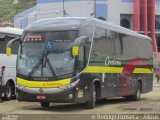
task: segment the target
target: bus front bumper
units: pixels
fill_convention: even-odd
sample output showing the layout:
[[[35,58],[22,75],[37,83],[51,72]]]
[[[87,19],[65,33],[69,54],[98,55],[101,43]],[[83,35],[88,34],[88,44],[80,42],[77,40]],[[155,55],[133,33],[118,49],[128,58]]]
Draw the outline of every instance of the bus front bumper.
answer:
[[[17,100],[20,101],[37,102],[43,102],[43,101],[59,103],[80,103],[85,102],[89,100],[89,96],[88,94],[90,93],[86,90],[81,90],[77,89],[74,85],[74,87],[69,87],[65,89],[57,88],[29,88],[25,87],[24,89],[16,87],[17,96]]]

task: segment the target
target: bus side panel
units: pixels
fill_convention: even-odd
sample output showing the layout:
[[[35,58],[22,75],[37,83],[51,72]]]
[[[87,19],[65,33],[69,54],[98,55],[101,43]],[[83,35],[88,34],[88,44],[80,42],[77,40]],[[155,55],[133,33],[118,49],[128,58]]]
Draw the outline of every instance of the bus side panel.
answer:
[[[15,83],[16,73],[16,58],[17,56],[16,55],[12,55],[9,57],[8,58],[5,54],[1,54],[0,57],[4,58],[2,59],[0,59],[0,64],[3,66],[5,66],[5,69],[2,82],[4,86],[6,84],[8,80],[13,80]]]
[[[105,72],[104,77],[103,79],[105,80],[102,80],[104,84],[103,94],[102,92],[102,94],[103,98],[107,98],[114,97],[118,96],[118,87],[117,89],[118,85],[117,87],[118,81],[118,76],[120,75],[113,73],[108,73],[106,74]]]
[[[96,73],[92,72],[94,73],[84,73],[80,75],[80,84],[79,82],[78,87],[80,90],[84,90],[85,86],[88,86],[88,89],[85,94],[86,98],[87,98],[90,91],[91,86],[96,82],[100,83],[99,84],[99,87],[98,87],[100,91],[100,99],[106,98],[117,97],[119,92],[118,90],[117,83],[118,85],[118,81],[117,76],[118,78],[119,74],[112,73],[114,74],[108,73],[110,74],[106,73]],[[130,94],[129,92],[128,94]]]
[[[83,73],[78,77],[80,78],[80,82],[78,84],[78,88],[82,89],[83,91],[86,85],[87,87],[88,85],[89,90],[91,87],[94,83],[94,82],[98,82],[100,86],[100,90],[101,92],[102,80],[101,82],[102,76],[102,74],[98,73]]]
[[[146,93],[152,91],[153,87],[153,74],[141,74],[142,78],[141,76],[142,80],[141,78],[142,84],[142,93]]]

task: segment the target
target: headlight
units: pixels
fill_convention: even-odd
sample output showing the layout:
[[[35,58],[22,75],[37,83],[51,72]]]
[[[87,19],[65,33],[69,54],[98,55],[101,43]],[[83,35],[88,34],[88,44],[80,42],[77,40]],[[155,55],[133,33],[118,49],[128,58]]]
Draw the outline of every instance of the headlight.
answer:
[[[26,87],[22,85],[18,84],[17,87],[19,89],[25,89]]]
[[[62,89],[66,89],[70,88],[70,85],[66,85],[64,86],[58,87]]]
[[[62,86],[58,88],[64,89],[68,89],[73,87],[76,86],[76,85],[79,81],[81,79],[78,79],[78,80],[68,85]]]

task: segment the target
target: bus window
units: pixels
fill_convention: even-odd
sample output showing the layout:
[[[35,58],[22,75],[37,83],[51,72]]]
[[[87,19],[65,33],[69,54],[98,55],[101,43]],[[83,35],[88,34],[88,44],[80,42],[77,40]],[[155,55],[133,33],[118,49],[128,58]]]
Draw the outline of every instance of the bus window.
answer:
[[[133,57],[137,57],[138,51],[139,51],[138,48],[139,44],[138,46],[139,42],[135,40],[137,39],[136,38],[132,36],[128,35],[126,35],[122,37],[123,41],[123,46],[124,50],[123,48],[123,54],[124,56]]]
[[[115,54],[115,52],[113,44],[113,38],[114,40],[113,36],[114,37],[112,33],[113,32],[108,31],[107,33],[106,30],[101,28],[97,28],[95,36],[94,45],[94,50],[93,55],[96,54],[101,54],[105,55],[103,54],[111,55]]]
[[[113,42],[113,40],[112,33],[110,32],[108,32],[104,29],[100,28],[96,28],[95,38],[94,39],[92,51],[92,60],[96,62],[100,61],[102,62],[107,56],[114,55],[115,53]]]
[[[93,41],[92,40],[94,36],[93,37],[95,29],[95,26],[92,22],[92,24],[87,22],[86,23],[82,23],[82,24],[80,28],[80,36],[87,36],[89,39],[89,41]]]
[[[86,58],[85,53],[85,47],[80,47],[79,50],[78,63],[78,68],[80,71],[84,69],[83,68],[85,67],[85,56]]]
[[[8,42],[16,37],[19,37],[17,36],[13,36],[7,35],[2,39],[0,39],[0,54],[5,54],[6,50],[6,46]],[[18,46],[19,43],[15,43],[12,47],[12,54],[17,54],[18,52],[18,48],[19,44]]]
[[[141,38],[138,39],[138,38],[136,39],[140,40],[138,41],[139,43],[139,47],[138,45],[139,49],[139,53],[138,51],[139,55],[138,53],[139,57],[140,58],[151,58],[152,56],[152,48],[150,44],[152,43],[148,40],[144,40]],[[141,50],[143,47],[144,51]]]
[[[108,33],[110,40],[111,38],[114,44],[113,47],[114,45],[114,49],[116,53],[116,55],[118,55],[122,54],[122,49],[123,51],[122,46],[123,48],[121,37],[120,39],[120,34],[119,33],[108,30],[107,31],[107,35]]]
[[[6,35],[4,34],[0,34],[0,54],[5,54],[6,45],[8,41],[6,43]]]

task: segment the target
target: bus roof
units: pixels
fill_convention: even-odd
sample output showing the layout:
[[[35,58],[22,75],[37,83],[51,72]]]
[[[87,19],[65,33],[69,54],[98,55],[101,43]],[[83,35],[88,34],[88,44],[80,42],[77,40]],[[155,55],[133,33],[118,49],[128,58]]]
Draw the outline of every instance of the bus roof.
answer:
[[[16,28],[8,27],[0,27],[0,33],[10,34],[17,35],[22,35],[23,31],[23,29]]]
[[[57,18],[52,18],[39,20],[35,22],[34,22],[30,25],[26,27],[25,31],[51,31],[66,30],[78,30],[81,23],[86,20],[86,18],[76,17],[59,17]]]
[[[103,27],[108,29],[111,30],[121,33],[126,34],[133,36],[140,37],[148,39],[152,39],[150,37],[143,35],[128,29],[112,23],[100,20],[95,18],[85,17],[58,17],[56,18],[52,18],[39,20],[33,23],[26,28],[25,31],[47,31],[68,29],[68,30],[71,29],[79,29],[80,26],[82,22],[89,21],[93,21],[97,24],[101,24]]]

